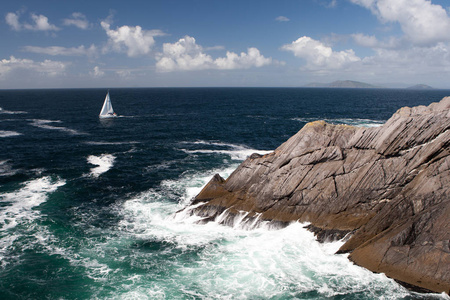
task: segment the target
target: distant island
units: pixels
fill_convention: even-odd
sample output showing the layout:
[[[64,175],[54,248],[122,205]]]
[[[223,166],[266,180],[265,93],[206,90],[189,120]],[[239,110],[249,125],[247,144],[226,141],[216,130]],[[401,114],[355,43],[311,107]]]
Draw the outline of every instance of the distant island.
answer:
[[[418,84],[411,86],[406,89],[417,90],[427,90],[432,89],[434,88],[430,86],[425,84]]]
[[[322,88],[370,88],[374,89],[375,88],[389,88],[384,86],[379,85],[375,85],[363,82],[348,80],[338,80],[330,83],[318,83],[316,82],[305,85],[305,87]],[[406,88],[406,89],[417,90],[425,90],[432,89],[434,88],[430,86],[425,84],[418,84],[411,86]]]
[[[344,80],[344,81],[339,80],[329,83],[310,83],[305,86],[308,87],[317,87],[338,88],[380,88],[377,86],[375,86],[367,83],[355,81],[348,80]]]

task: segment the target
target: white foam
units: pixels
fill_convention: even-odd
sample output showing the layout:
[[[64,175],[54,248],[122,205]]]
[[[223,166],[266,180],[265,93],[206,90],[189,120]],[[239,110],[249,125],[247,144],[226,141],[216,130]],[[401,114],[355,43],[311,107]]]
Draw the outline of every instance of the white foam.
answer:
[[[96,146],[109,145],[122,145],[133,144],[137,144],[142,143],[137,141],[121,142],[115,142],[97,141],[87,141],[89,142],[84,142],[84,144]]]
[[[102,174],[106,172],[111,169],[114,164],[115,158],[116,157],[110,154],[103,154],[99,156],[90,155],[87,159],[88,163],[95,165],[97,165],[97,167],[91,169],[90,172],[91,170],[90,176],[94,177],[98,177]]]
[[[407,291],[381,274],[375,274],[352,264],[344,255],[333,255],[342,243],[319,244],[311,233],[306,230],[303,225],[297,223],[277,231],[260,228],[252,231],[241,230],[238,226],[234,228],[221,226],[216,223],[209,223],[205,225],[199,225],[189,222],[192,220],[175,221],[170,218],[170,213],[174,212],[176,205],[159,201],[158,197],[136,198],[125,202],[123,214],[127,217],[120,223],[120,229],[140,240],[156,240],[174,244],[179,249],[186,252],[190,249],[201,249],[197,263],[187,265],[183,261],[173,260],[175,271],[171,279],[184,294],[196,295],[201,298],[217,298],[232,299],[241,297],[245,299],[281,297],[291,295],[288,291],[292,291],[297,294],[318,291],[318,297],[330,297],[352,293],[372,293],[375,298],[379,291],[396,298],[408,295]]]
[[[190,200],[209,180],[212,174],[219,172],[225,178],[235,168],[231,167],[226,169],[194,174],[185,174],[177,180],[163,181],[160,188],[150,190],[126,201],[117,209],[122,218],[118,226],[121,236],[129,236],[134,240],[164,241],[173,247],[165,251],[179,251],[188,253],[193,249],[198,252],[198,259],[191,263],[176,259],[164,262],[174,271],[166,271],[171,277],[163,282],[153,281],[151,273],[124,287],[122,296],[140,295],[148,290],[165,291],[154,296],[162,298],[179,293],[180,297],[189,297],[210,299],[247,299],[290,298],[301,297],[302,293],[311,293],[312,297],[327,298],[358,294],[368,298],[398,299],[411,294],[408,291],[382,274],[376,274],[352,264],[345,255],[334,255],[344,242],[338,242],[321,244],[316,241],[314,235],[304,228],[305,224],[295,223],[281,230],[273,230],[264,223],[255,226],[257,219],[245,226],[241,223],[247,213],[243,211],[235,217],[233,227],[222,226],[212,222],[202,225],[195,223],[201,218],[194,216],[179,216],[174,213],[186,205]],[[257,228],[253,230],[245,230],[241,228]],[[134,262],[139,264],[139,258]]]
[[[32,210],[35,207],[46,201],[48,194],[53,192],[60,186],[64,185],[66,181],[60,180],[54,181],[49,177],[47,176],[27,182],[24,187],[17,191],[9,193],[0,194],[1,202],[7,204],[0,212],[1,225],[0,230],[4,231],[16,226],[18,221],[23,220],[33,219],[34,214]]]
[[[62,123],[62,121],[60,120],[48,120],[36,119],[32,119],[30,125],[43,129],[54,130],[56,130],[68,133],[74,135],[84,135],[85,133],[72,129],[60,126],[56,126],[50,125],[48,124],[58,123]]]
[[[18,172],[15,170],[13,170],[12,166],[9,162],[8,160],[3,160],[5,161],[0,161],[0,176],[10,176],[15,174]]]
[[[386,121],[368,119],[356,118],[326,118],[322,119],[314,118],[294,118],[291,120],[307,123],[319,120],[323,120],[328,123],[340,125],[341,124],[350,125],[360,127],[378,127],[382,126],[385,122]]]
[[[0,130],[0,137],[8,137],[19,136],[23,134],[13,131],[8,131]]]
[[[234,164],[222,169],[213,169],[203,173],[186,174],[177,180],[165,180],[161,182],[161,187],[166,191],[172,194],[178,200],[178,204],[182,207],[189,204],[193,198],[197,195],[210,180],[215,174],[219,174],[223,178],[225,179],[237,168],[238,164]]]
[[[263,155],[269,153],[273,151],[259,150],[253,149],[243,145],[230,144],[226,143],[218,142],[212,142],[200,140],[201,141],[189,142],[183,142],[183,144],[205,145],[208,146],[217,146],[222,147],[227,149],[197,149],[193,150],[182,148],[180,150],[186,153],[193,154],[201,153],[204,154],[224,154],[230,156],[231,160],[236,160],[243,161],[253,153],[257,153]]]
[[[4,254],[11,245],[24,234],[20,231],[14,230],[17,226],[24,226],[23,230],[27,232],[31,230],[35,227],[34,220],[40,217],[40,211],[33,209],[46,201],[49,194],[57,190],[57,188],[65,184],[65,180],[53,180],[48,176],[29,181],[17,191],[0,194],[0,202],[2,203],[2,207],[0,210],[0,263],[4,258]]]
[[[14,111],[6,110],[0,107],[0,114],[25,114],[28,112],[22,111]]]

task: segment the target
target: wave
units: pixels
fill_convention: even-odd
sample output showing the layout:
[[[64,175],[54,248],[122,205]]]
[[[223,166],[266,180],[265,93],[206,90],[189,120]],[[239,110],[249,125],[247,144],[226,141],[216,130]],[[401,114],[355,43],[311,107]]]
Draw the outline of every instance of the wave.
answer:
[[[361,119],[362,118],[334,118],[330,119],[324,118],[326,119],[310,118],[294,118],[291,120],[307,123],[319,120],[323,120],[328,123],[332,124],[341,125],[350,125],[360,127],[379,127],[383,125],[386,121],[386,120]]]
[[[28,121],[31,121],[30,125],[40,128],[44,129],[53,130],[58,130],[64,132],[66,132],[73,135],[84,135],[85,133],[72,129],[64,127],[48,125],[49,124],[58,123],[62,123],[62,121],[60,120],[48,120],[36,119],[32,119]]]
[[[122,218],[118,226],[121,236],[129,236],[140,248],[150,244],[165,248],[162,255],[152,251],[152,265],[160,264],[159,270],[163,269],[164,274],[170,274],[170,280],[159,280],[150,273],[133,277],[132,282],[124,273],[124,279],[131,285],[117,289],[118,298],[128,295],[141,296],[151,291],[163,298],[170,298],[170,294],[182,297],[189,295],[195,298],[245,299],[296,298],[302,298],[306,295],[315,298],[341,297],[347,295],[359,295],[363,298],[378,298],[386,295],[395,299],[409,295],[408,291],[382,274],[376,274],[352,264],[345,255],[334,254],[344,242],[338,242],[319,244],[313,234],[304,228],[306,224],[294,223],[287,227],[279,230],[274,230],[265,223],[253,230],[245,230],[240,226],[228,227],[212,222],[202,225],[197,224],[198,218],[194,217],[177,218],[175,212],[187,204],[190,200],[206,183],[213,173],[219,172],[223,177],[227,177],[233,168],[180,176],[177,180],[163,181],[159,188],[152,189],[127,200],[116,209]],[[131,260],[135,266],[144,268],[149,261],[133,251]]]
[[[252,154],[257,153],[263,155],[269,153],[273,151],[259,150],[253,149],[243,145],[239,145],[219,142],[206,141],[200,140],[201,141],[187,142],[182,142],[181,144],[201,145],[213,146],[209,148],[215,148],[213,149],[192,149],[180,148],[179,150],[189,154],[195,154],[199,153],[206,154],[224,154],[229,156],[233,160],[238,160],[242,161]]]
[[[14,131],[8,131],[0,130],[0,137],[10,137],[23,135],[21,133]]]
[[[25,111],[14,111],[6,110],[0,107],[0,114],[27,114],[27,112]]]
[[[32,180],[25,183],[23,187],[13,192],[9,192],[0,194],[0,201],[1,205],[0,212],[0,265],[3,265],[7,253],[16,240],[24,236],[29,236],[31,231],[35,229],[35,220],[40,217],[40,213],[36,208],[48,199],[48,195],[56,191],[59,187],[64,185],[65,181],[60,179],[54,180],[51,177],[47,176],[41,178]]]
[[[121,142],[116,142],[98,141],[86,141],[88,142],[84,142],[84,144],[96,146],[109,145],[124,145],[133,144],[137,144],[142,143],[137,141]]]
[[[91,169],[90,172],[91,170],[90,176],[94,177],[98,177],[102,174],[106,172],[110,169],[111,169],[113,165],[116,157],[110,154],[103,154],[99,156],[90,155],[87,159],[88,163],[95,165],[97,165],[97,167]]]
[[[0,176],[10,176],[14,175],[18,172],[17,170],[13,170],[12,166],[9,162],[8,160],[3,160],[5,161],[0,161]]]
[[[13,192],[0,194],[1,202],[3,206],[0,212],[1,219],[0,230],[3,231],[15,227],[19,220],[31,220],[36,211],[31,210],[35,207],[46,201],[48,194],[54,192],[59,187],[65,184],[65,180],[58,180],[54,181],[51,177],[47,176],[27,182],[22,188],[17,191]]]

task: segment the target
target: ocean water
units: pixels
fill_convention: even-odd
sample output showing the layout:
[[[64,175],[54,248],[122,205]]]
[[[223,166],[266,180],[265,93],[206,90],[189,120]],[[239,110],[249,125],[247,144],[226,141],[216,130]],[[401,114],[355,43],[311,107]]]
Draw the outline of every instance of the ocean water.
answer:
[[[105,89],[55,90],[0,90],[0,299],[430,299],[450,299],[443,294],[427,295],[410,292],[382,274],[375,274],[349,262],[346,255],[334,255],[342,241],[321,244],[298,222],[280,230],[264,223],[251,230],[244,228],[237,219],[233,228],[212,223],[197,225],[195,217],[188,217],[176,212],[185,207],[216,172],[226,177],[249,155],[255,152],[266,153],[273,150],[295,133],[307,122],[323,119],[331,123],[361,126],[379,126],[402,106],[427,105],[449,95],[450,91],[438,91],[265,88],[168,88],[164,89],[110,89],[113,106],[120,117],[108,120],[99,120],[98,115],[106,93]]]

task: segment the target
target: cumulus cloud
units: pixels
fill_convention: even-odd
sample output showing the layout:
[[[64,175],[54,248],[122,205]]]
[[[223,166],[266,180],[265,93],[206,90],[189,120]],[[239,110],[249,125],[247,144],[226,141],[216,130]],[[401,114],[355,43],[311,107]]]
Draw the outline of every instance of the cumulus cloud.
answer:
[[[18,14],[10,12],[10,13],[7,14],[5,18],[6,22],[13,30],[18,31],[21,29],[21,25],[19,21],[19,17]]]
[[[205,53],[202,47],[196,43],[195,37],[186,36],[175,43],[165,43],[163,46],[163,53],[160,53],[157,57],[157,62],[156,66],[159,71],[193,70],[216,69],[228,70],[233,69],[244,69],[254,67],[260,67],[272,63],[272,58],[266,58],[260,54],[259,50],[255,48],[249,48],[247,53],[243,52],[239,54],[239,55],[233,52],[227,52],[225,57],[214,59],[209,55]]]
[[[275,20],[279,22],[286,22],[290,21],[290,19],[284,16],[278,16]]]
[[[19,14],[10,12],[5,17],[6,22],[13,30],[18,31],[23,29],[35,31],[56,31],[60,30],[56,25],[50,24],[48,18],[43,15],[37,15],[33,13],[31,14],[31,18],[33,22],[32,24],[26,23],[21,24],[19,21]]]
[[[265,58],[256,47],[248,48],[247,53],[241,51],[240,55],[236,54],[237,53],[227,51],[226,57],[221,58],[217,58],[214,62],[218,69],[245,69],[253,67],[261,67],[268,64],[272,63],[272,58]]]
[[[291,51],[296,56],[306,60],[306,67],[313,70],[326,69],[339,69],[361,60],[354,52],[352,49],[337,52],[332,50],[332,48],[327,46],[321,42],[306,36],[304,36],[289,44],[283,45],[281,49],[287,51]]]
[[[25,46],[22,51],[34,53],[43,54],[54,56],[95,56],[97,52],[97,47],[94,45],[92,45],[88,48],[82,45],[83,46],[69,48],[56,46],[45,47],[29,46]]]
[[[408,39],[415,44],[421,45],[432,44],[444,41],[450,41],[450,19],[445,8],[439,5],[432,4],[429,0],[398,0],[394,1],[388,0],[350,0],[354,3],[369,9],[383,22],[397,22]]]
[[[213,60],[211,56],[204,53],[202,47],[196,44],[195,38],[187,36],[174,43],[163,43],[163,53],[158,56],[156,66],[158,70],[163,71],[186,70],[198,70],[212,68],[213,64]]]
[[[0,76],[3,77],[9,73],[16,70],[25,70],[47,75],[50,76],[55,76],[63,74],[68,65],[68,63],[61,62],[59,61],[45,60],[41,62],[36,62],[32,60],[28,59],[18,59],[12,56],[8,59],[4,59],[0,61]]]
[[[77,12],[73,12],[75,13],[72,13],[71,18],[68,18],[63,20],[63,24],[67,26],[74,26],[84,30],[88,29],[90,24],[89,23],[85,15],[81,13]]]
[[[115,51],[120,52],[126,52],[129,57],[134,57],[149,54],[154,44],[155,44],[154,37],[164,35],[161,31],[157,30],[144,30],[139,26],[132,27],[130,26],[125,26],[119,27],[115,30],[110,28],[110,24],[106,21],[102,21],[101,24],[102,27],[106,32],[109,38],[108,46]]]

